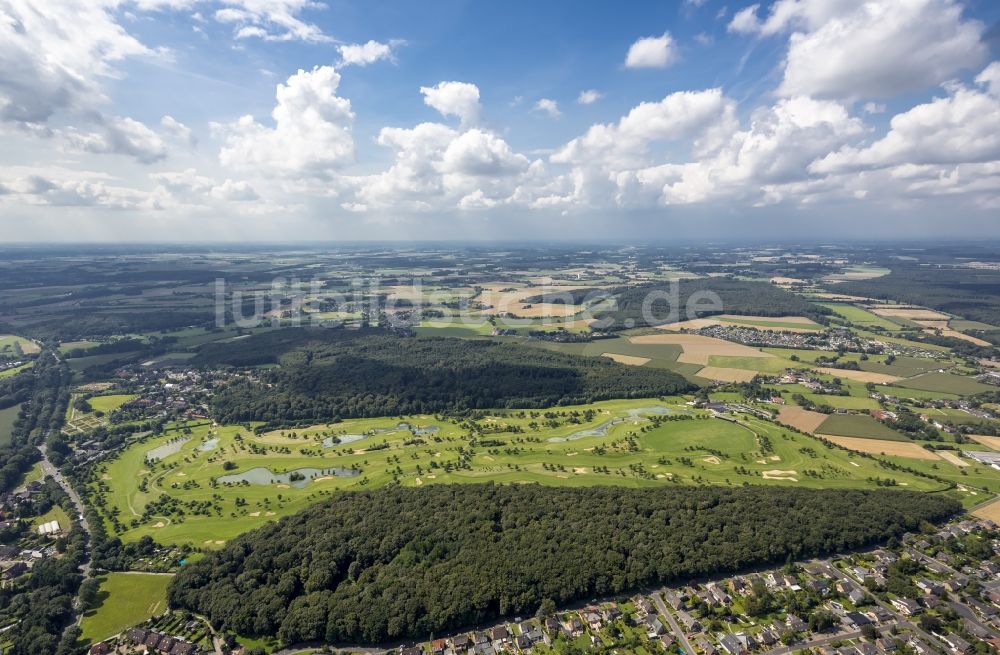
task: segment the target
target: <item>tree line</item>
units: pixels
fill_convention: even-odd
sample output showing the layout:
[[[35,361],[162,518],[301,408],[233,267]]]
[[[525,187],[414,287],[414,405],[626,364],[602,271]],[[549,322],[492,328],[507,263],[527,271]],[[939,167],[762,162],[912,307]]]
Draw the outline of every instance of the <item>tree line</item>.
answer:
[[[866,546],[918,528],[922,521],[940,521],[960,511],[959,503],[944,496],[901,491],[827,490],[760,487],[648,489],[608,487],[569,488],[487,484],[430,486],[417,489],[392,486],[377,490],[341,494],[302,512],[238,537],[222,550],[182,569],[168,589],[169,604],[203,614],[218,628],[249,636],[275,635],[287,643],[316,640],[338,643],[375,643],[404,638],[423,638],[512,615],[533,613],[541,605],[626,592],[641,587]]]
[[[293,328],[260,334],[229,343],[205,344],[193,363],[208,366],[230,365],[241,366],[281,363],[277,369],[261,369],[258,380],[245,378],[220,389],[212,399],[213,417],[220,422],[264,421],[272,424],[497,408],[535,408],[584,403],[614,398],[634,398],[676,394],[694,389],[688,381],[672,371],[625,366],[600,357],[582,357],[541,350],[514,343],[434,337],[407,337],[374,330],[363,331]]]

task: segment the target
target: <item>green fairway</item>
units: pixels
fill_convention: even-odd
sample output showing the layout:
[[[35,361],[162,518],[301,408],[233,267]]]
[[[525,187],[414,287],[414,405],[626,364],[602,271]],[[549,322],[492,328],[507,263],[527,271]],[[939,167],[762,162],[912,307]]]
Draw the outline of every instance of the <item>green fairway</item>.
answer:
[[[86,611],[81,621],[82,639],[88,642],[100,641],[120,633],[131,627],[167,610],[166,589],[171,579],[170,575],[134,573],[108,573],[98,578],[100,582],[97,606]]]
[[[863,414],[833,414],[824,421],[815,432],[819,434],[826,434],[838,436],[845,436],[904,441],[909,441],[906,436],[891,429],[870,416]]]
[[[961,395],[970,395],[998,389],[997,387],[979,382],[973,378],[960,376],[942,372],[930,372],[897,382],[892,385],[912,389]]]
[[[877,463],[831,447],[808,435],[792,434],[769,422],[742,416],[742,425],[687,406],[681,398],[598,402],[586,406],[493,412],[474,421],[427,415],[398,418],[360,419],[293,430],[279,430],[256,436],[239,426],[196,426],[188,436],[176,431],[130,446],[116,459],[99,467],[87,485],[91,501],[105,517],[109,528],[128,542],[148,534],[162,543],[188,543],[213,550],[240,533],[299,510],[340,490],[374,487],[395,482],[407,486],[488,481],[538,483],[562,486],[612,485],[643,486],[686,484],[790,484],[820,487],[872,487],[871,480],[887,474]],[[940,484],[894,471],[914,489],[940,489]]]

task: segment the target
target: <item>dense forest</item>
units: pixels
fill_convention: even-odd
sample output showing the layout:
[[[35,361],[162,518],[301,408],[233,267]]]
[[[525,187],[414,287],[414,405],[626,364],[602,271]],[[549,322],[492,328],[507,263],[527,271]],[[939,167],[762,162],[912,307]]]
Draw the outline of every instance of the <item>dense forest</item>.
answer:
[[[892,264],[892,271],[888,275],[871,279],[847,282],[837,285],[838,292],[921,305],[992,325],[1000,326],[1000,272],[950,266],[904,266],[897,262]]]
[[[594,317],[601,321],[610,321],[610,329],[624,329],[628,327],[643,327],[715,314],[726,313],[756,316],[777,316],[794,315],[805,316],[821,323],[826,323],[830,310],[809,302],[802,297],[766,282],[753,282],[718,277],[704,279],[682,280],[676,283],[676,288],[662,282],[615,290],[613,294],[617,304],[617,309],[596,312]],[[687,315],[688,301],[693,297],[698,298],[707,291],[718,295],[722,302],[721,310],[710,311],[692,304],[692,315]],[[652,317],[643,316],[643,306],[647,299],[656,298],[651,294],[661,294],[662,299],[652,303],[649,307]]]
[[[532,408],[585,403],[603,399],[645,397],[674,394],[691,390],[691,383],[667,370],[625,366],[600,357],[577,357],[511,343],[432,337],[403,337],[376,330],[359,331],[294,328],[204,346],[193,361],[196,365],[217,366],[221,365],[248,366],[281,363],[279,368],[260,371],[260,381],[244,380],[221,389],[212,399],[213,416],[220,422],[264,421],[274,423],[510,407]]]
[[[418,489],[398,487],[336,495],[330,500],[234,539],[222,550],[182,569],[169,588],[169,604],[206,615],[216,626],[245,635],[277,635],[288,643],[310,640],[357,643],[429,636],[512,615],[534,613],[546,598],[558,604],[663,583],[869,545],[918,527],[922,521],[940,521],[961,510],[957,502],[942,496],[899,491],[821,490],[769,487],[641,489],[610,487],[569,488],[489,485],[436,485]]]

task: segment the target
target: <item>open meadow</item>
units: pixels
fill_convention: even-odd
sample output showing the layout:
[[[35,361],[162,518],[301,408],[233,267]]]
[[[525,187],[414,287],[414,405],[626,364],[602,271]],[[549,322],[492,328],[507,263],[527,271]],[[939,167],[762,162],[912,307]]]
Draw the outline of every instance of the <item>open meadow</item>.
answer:
[[[98,577],[100,585],[95,606],[84,613],[81,622],[82,638],[88,641],[96,642],[117,634],[132,626],[142,622],[167,610],[166,590],[172,576],[164,574],[130,573],[107,573]]]

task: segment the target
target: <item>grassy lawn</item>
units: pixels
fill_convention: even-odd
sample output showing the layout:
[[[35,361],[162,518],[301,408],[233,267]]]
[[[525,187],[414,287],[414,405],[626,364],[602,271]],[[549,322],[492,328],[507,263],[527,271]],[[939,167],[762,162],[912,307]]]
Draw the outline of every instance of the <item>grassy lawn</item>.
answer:
[[[109,573],[100,577],[100,588],[96,607],[86,611],[81,622],[82,637],[85,641],[94,642],[108,638],[167,610],[166,590],[172,576],[165,575],[130,573]]]
[[[689,408],[681,398],[608,401],[536,412],[517,410],[498,411],[478,421],[485,433],[470,447],[470,434],[464,422],[425,415],[400,418],[359,419],[297,429],[276,430],[255,437],[240,426],[198,426],[188,436],[174,432],[133,445],[99,469],[87,484],[90,495],[103,494],[106,506],[119,517],[121,538],[131,542],[146,534],[162,542],[190,543],[200,548],[215,549],[237,535],[322,500],[339,491],[382,486],[396,481],[405,486],[492,481],[500,483],[533,482],[556,486],[640,486],[769,484],[820,487],[872,487],[870,479],[885,474],[877,463],[825,445],[809,435],[791,434],[770,422],[743,416],[742,425],[709,417],[709,413]],[[201,513],[144,511],[161,493],[186,503],[206,503]],[[935,490],[941,485],[903,473],[901,478],[914,489]],[[658,412],[694,418],[663,421],[656,427],[649,417]],[[157,452],[159,461],[149,467],[145,460],[149,450],[173,444]],[[305,468],[301,481],[279,477]],[[336,435],[342,442],[323,447],[323,440]],[[764,452],[759,436],[766,436],[772,450]],[[354,467],[362,471],[354,477],[344,474]],[[460,454],[473,452],[459,467]],[[263,468],[259,478],[245,472]],[[399,426],[402,420],[421,433]],[[105,516],[110,531],[116,524]]]
[[[11,442],[13,426],[20,409],[20,405],[13,405],[15,406],[0,410],[0,446],[6,446]]]
[[[825,404],[837,409],[864,410],[879,409],[879,403],[870,397],[848,396],[840,396],[805,392],[801,394],[807,399],[816,404]],[[787,403],[792,403],[790,396],[786,400]]]
[[[135,398],[135,394],[119,394],[117,395],[95,396],[90,398],[88,401],[94,411],[100,411],[106,414],[118,408],[127,402]]]
[[[886,426],[868,415],[854,414],[833,414],[824,421],[816,431],[818,433],[839,436],[846,436],[893,440],[908,441],[908,438]]]
[[[60,506],[55,505],[46,513],[33,519],[32,525],[36,527],[43,524],[54,520],[58,521],[60,528],[65,531],[69,529],[71,522],[69,515]]]
[[[910,389],[964,395],[969,395],[998,389],[997,387],[978,382],[974,379],[941,372],[930,372],[905,380],[899,381],[893,385]]]

